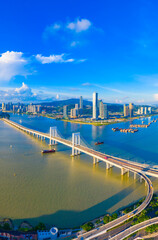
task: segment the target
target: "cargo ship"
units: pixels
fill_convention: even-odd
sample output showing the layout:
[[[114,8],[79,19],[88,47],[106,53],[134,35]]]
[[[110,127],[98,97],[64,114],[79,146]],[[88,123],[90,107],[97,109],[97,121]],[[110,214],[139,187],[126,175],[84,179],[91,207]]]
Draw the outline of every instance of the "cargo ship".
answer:
[[[42,150],[41,153],[50,153],[55,152],[55,149],[50,149],[52,150]]]
[[[100,142],[99,141],[94,144],[96,145],[100,145],[105,143],[103,142],[104,141]]]

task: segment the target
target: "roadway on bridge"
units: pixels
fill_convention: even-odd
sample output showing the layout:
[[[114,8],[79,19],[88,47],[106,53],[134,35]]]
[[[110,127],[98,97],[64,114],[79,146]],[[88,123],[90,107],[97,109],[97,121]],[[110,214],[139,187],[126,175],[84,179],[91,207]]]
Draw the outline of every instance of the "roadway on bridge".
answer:
[[[123,159],[108,155],[100,152],[81,145],[77,145],[73,146],[71,141],[65,139],[60,137],[51,137],[51,139],[63,144],[72,148],[73,147],[81,152],[85,153],[100,160],[110,164],[119,168],[123,168],[135,172],[135,171],[144,173],[144,174],[155,177],[158,177],[158,169],[154,169],[150,167],[146,167],[144,164],[140,164]],[[31,134],[34,134],[45,138],[50,139],[50,135],[46,133],[40,132],[23,126],[10,120],[4,119],[5,122],[11,124],[11,125],[16,127],[21,130],[22,130]]]

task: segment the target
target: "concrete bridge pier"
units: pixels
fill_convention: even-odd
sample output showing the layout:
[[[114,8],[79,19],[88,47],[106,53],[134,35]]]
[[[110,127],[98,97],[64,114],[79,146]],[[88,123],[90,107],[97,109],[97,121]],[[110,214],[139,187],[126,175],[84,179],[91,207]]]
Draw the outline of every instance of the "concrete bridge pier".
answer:
[[[57,142],[54,140],[52,140],[53,137],[57,137],[57,127],[50,127],[50,141],[49,145],[57,145]]]
[[[107,170],[113,167],[110,163],[106,162],[106,168]]]
[[[97,158],[93,157],[93,164],[96,164],[96,159]]]
[[[77,133],[72,133],[72,155],[71,156],[79,155],[80,153],[81,152],[74,147],[76,146],[80,146],[80,133],[79,132]]]
[[[121,170],[121,175],[125,175],[124,174],[129,172],[130,171],[122,167]]]
[[[135,171],[134,173],[134,180],[136,180],[136,177],[137,173]]]
[[[140,182],[141,184],[143,179],[142,176],[140,176]]]

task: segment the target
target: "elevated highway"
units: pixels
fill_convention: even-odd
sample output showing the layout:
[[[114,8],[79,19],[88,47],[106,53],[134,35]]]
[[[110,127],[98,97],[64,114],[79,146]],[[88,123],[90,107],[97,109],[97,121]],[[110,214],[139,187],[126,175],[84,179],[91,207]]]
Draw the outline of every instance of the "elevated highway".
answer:
[[[150,219],[140,223],[128,228],[120,233],[109,239],[114,240],[122,240],[134,233],[145,228],[154,224],[158,224],[158,217],[157,217]]]

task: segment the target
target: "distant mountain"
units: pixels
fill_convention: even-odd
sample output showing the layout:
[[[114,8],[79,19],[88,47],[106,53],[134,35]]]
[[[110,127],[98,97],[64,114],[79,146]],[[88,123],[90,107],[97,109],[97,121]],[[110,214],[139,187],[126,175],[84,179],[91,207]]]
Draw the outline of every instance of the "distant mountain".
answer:
[[[70,108],[74,106],[72,105],[79,104],[79,99],[68,99],[66,100],[61,100],[49,102],[44,102],[40,104],[43,106],[48,106],[59,107],[63,107],[65,105],[69,105],[70,107]],[[108,111],[115,112],[122,112],[123,110],[123,106],[124,105],[120,104],[107,103],[108,107]],[[83,99],[83,104],[84,106],[88,105],[92,106],[92,101],[84,100]]]
[[[61,107],[65,105],[68,105],[79,104],[79,99],[69,99],[65,100],[61,100],[49,102],[44,102],[40,104],[43,106],[48,106]],[[83,104],[84,106],[87,105],[91,105],[92,107],[92,102],[87,100],[83,100]]]

